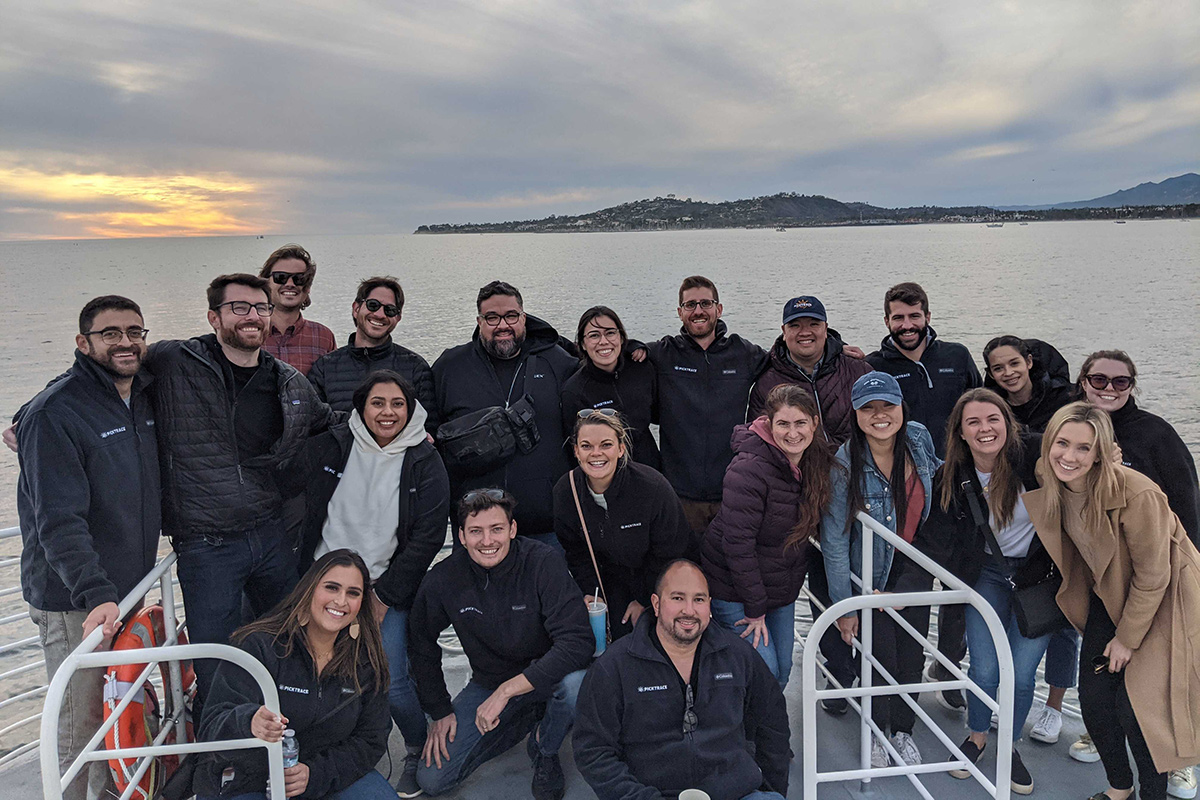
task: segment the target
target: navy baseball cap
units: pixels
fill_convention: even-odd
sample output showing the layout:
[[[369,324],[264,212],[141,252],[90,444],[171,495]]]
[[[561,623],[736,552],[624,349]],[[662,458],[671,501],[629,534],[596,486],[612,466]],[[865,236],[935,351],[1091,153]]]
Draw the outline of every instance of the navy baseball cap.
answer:
[[[858,378],[855,382],[852,389],[852,405],[855,410],[859,410],[868,403],[875,400],[881,400],[894,405],[902,405],[903,397],[899,384],[894,377],[886,373],[878,371],[872,371]]]
[[[820,300],[811,296],[800,296],[787,301],[783,310],[783,325],[800,317],[808,317],[827,322],[826,310]]]

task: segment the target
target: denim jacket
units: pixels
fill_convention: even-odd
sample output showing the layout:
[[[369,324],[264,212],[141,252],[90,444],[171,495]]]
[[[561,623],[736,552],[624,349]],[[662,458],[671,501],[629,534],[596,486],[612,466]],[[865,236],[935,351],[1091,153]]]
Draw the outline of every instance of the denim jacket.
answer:
[[[849,572],[861,576],[862,550],[862,524],[856,520],[848,531],[846,523],[850,514],[848,477],[850,454],[848,441],[839,448],[831,475],[832,488],[830,502],[821,521],[821,542],[831,601],[838,602],[855,594]],[[931,435],[922,424],[910,421],[907,425],[909,450],[924,489],[925,501],[921,518],[922,524],[929,514],[932,498],[932,477],[942,462],[936,455]],[[868,514],[893,532],[897,526],[894,516],[889,482],[875,467],[869,453],[864,464],[862,497]],[[880,537],[873,537],[873,588],[882,589],[886,585],[892,564],[894,548]]]

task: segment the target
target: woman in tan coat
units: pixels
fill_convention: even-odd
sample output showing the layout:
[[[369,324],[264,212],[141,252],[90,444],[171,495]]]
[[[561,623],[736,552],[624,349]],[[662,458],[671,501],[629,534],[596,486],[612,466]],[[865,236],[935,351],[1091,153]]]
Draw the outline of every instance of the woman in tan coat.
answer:
[[[1110,787],[1092,800],[1124,800],[1133,794],[1133,777],[1126,751],[1127,740],[1138,766],[1141,800],[1166,798],[1167,772],[1200,761],[1200,557],[1158,486],[1144,475],[1114,463],[1112,423],[1106,413],[1082,401],[1058,410],[1046,428],[1038,470],[1042,488],[1023,496],[1039,536],[1064,577],[1057,601],[1070,622],[1083,633],[1079,689],[1083,718],[1104,763]]]

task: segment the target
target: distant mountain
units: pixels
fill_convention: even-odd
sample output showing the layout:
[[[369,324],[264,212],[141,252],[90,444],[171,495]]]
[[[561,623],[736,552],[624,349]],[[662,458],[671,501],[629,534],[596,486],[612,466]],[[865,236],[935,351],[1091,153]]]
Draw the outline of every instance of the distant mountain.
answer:
[[[1166,179],[1158,183],[1150,182],[1143,183],[1131,188],[1088,200],[1068,202],[1050,205],[1026,206],[997,206],[997,210],[1034,210],[1057,209],[1118,208],[1128,206],[1161,206],[1180,205],[1200,203],[1200,175],[1192,172]]]

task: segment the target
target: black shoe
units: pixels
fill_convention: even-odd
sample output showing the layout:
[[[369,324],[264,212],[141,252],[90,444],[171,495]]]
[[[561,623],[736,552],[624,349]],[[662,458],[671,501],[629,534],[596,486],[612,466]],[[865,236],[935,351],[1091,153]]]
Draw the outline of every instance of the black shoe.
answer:
[[[395,787],[399,798],[409,800],[422,796],[424,792],[417,782],[416,776],[420,758],[420,751],[413,753],[408,753],[405,758],[401,776]]]
[[[941,706],[949,711],[957,713],[961,713],[966,710],[967,705],[962,690],[942,690],[934,693],[936,702]]]
[[[820,701],[821,708],[828,713],[838,716],[844,715],[849,710],[849,704],[847,698],[825,698]]]
[[[1024,764],[1019,754],[1014,748],[1012,752],[1011,773],[1011,788],[1013,792],[1022,795],[1030,795],[1033,791],[1033,779]]]
[[[536,751],[533,762],[533,776],[531,786],[531,792],[534,800],[562,800],[565,793],[565,778],[558,755],[545,755]]]
[[[982,748],[978,746],[968,737],[959,748],[962,752],[966,760],[973,764],[977,764],[986,748],[986,744]],[[956,769],[949,772],[951,776],[957,779],[966,779],[972,776],[968,769]],[[1013,777],[1015,786],[1015,780],[1016,774],[1014,765],[1014,770]],[[951,756],[950,760],[955,761],[957,757]]]

